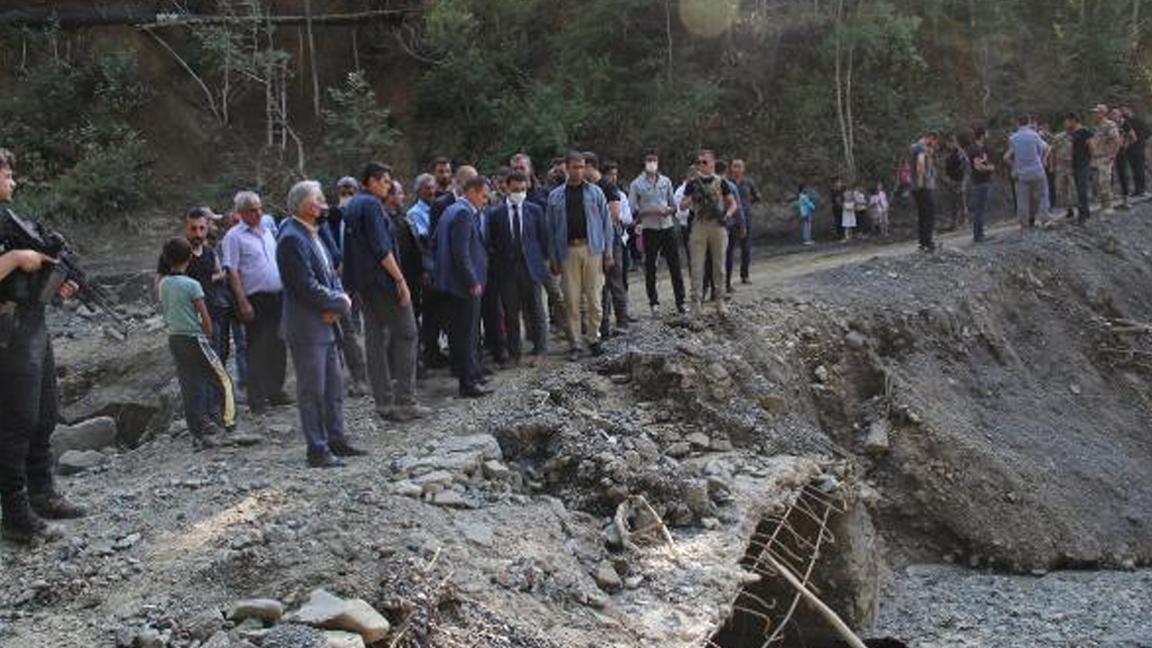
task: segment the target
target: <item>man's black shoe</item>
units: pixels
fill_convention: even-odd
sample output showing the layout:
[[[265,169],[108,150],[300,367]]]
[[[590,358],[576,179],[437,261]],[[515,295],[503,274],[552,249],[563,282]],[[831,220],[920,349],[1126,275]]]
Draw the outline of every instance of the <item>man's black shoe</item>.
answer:
[[[252,414],[258,416],[267,413],[269,406],[267,402],[261,399],[259,400],[249,399],[249,409]]]
[[[592,356],[597,357],[601,356],[605,353],[603,347],[601,343],[597,342],[590,345],[589,350]]]
[[[307,461],[309,467],[314,468],[335,468],[344,467],[348,464],[331,452],[323,453],[309,453]]]
[[[34,513],[30,507],[27,495],[22,492],[2,497],[2,525],[0,525],[0,535],[3,539],[23,545],[31,545],[41,541],[50,541],[62,538],[63,534],[57,529],[50,526]]]
[[[280,391],[269,397],[268,401],[273,406],[284,406],[293,404],[295,401],[286,392]]]
[[[574,362],[579,361],[581,357],[581,353],[579,349],[573,348],[568,351],[567,356],[567,360],[570,362]]]
[[[490,390],[478,385],[460,388],[459,395],[462,398],[479,398],[487,396],[492,393]]]
[[[350,457],[367,456],[369,452],[351,445],[345,441],[329,442],[329,449],[331,453],[337,457]]]
[[[424,361],[425,366],[430,369],[440,369],[449,367],[450,363],[450,359],[442,353],[426,354]]]
[[[83,518],[86,514],[86,510],[82,507],[71,502],[58,493],[53,493],[34,494],[29,497],[29,502],[32,509],[40,518],[58,520]]]

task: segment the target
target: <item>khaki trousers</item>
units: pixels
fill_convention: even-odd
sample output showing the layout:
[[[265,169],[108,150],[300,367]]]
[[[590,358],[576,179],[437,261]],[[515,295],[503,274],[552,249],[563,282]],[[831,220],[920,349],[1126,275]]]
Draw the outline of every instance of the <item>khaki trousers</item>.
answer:
[[[581,330],[581,314],[584,313],[584,341],[589,345],[599,343],[599,332],[602,315],[601,299],[604,282],[602,255],[591,255],[586,244],[568,245],[568,253],[561,267],[561,272],[563,299],[566,306],[568,337],[572,348],[578,348]]]
[[[713,282],[715,286],[724,286],[724,262],[728,239],[727,229],[722,223],[696,221],[693,225],[689,240],[692,294],[693,304],[697,306],[703,301],[703,284],[707,254],[711,252]],[[720,288],[715,291],[718,301],[720,298]]]

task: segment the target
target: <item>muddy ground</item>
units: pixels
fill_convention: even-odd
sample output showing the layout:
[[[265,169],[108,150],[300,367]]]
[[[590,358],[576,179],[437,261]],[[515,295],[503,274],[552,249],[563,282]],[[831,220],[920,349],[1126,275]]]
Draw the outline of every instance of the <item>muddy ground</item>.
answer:
[[[65,490],[92,508],[91,517],[62,525],[66,539],[32,551],[0,546],[0,642],[7,647],[141,645],[142,632],[170,646],[253,646],[253,628],[222,626],[205,635],[194,620],[244,597],[272,597],[294,608],[316,587],[364,599],[388,616],[394,630],[382,646],[759,646],[783,624],[775,645],[832,646],[830,629],[802,604],[789,616],[793,592],[757,561],[765,539],[787,522],[797,539],[776,551],[812,568],[810,584],[863,635],[918,646],[1149,646],[1152,548],[1152,335],[1138,325],[1152,323],[1152,210],[1143,207],[1076,228],[1056,226],[1022,241],[1008,229],[976,248],[957,233],[936,256],[914,254],[907,243],[827,244],[807,253],[784,250],[756,264],[752,286],[738,286],[729,318],[641,320],[600,359],[499,372],[497,396],[477,403],[457,400],[447,376],[433,375],[422,392],[438,414],[425,422],[397,427],[374,418],[366,398],[347,400],[350,435],[373,454],[333,473],[307,470],[292,408],[242,422],[259,444],[194,453],[174,410],[175,391],[162,335],[146,302],[147,275],[108,261],[105,276],[138,324],[126,343],[111,340],[85,312],[56,314],[65,414],[70,422],[105,414],[116,418],[118,438],[92,469],[60,479]],[[669,531],[626,537],[644,525],[638,517],[615,524],[617,510],[640,510],[640,495]],[[804,521],[799,505],[828,513],[820,524]],[[632,302],[642,311],[642,279],[633,275]]]

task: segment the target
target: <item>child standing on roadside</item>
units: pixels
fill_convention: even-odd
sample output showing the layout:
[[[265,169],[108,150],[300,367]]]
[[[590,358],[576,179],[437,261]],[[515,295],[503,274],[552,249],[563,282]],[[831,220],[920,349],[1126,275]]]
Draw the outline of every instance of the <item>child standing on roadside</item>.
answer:
[[[889,226],[889,212],[890,206],[888,197],[885,191],[883,182],[881,181],[876,184],[874,193],[869,197],[869,212],[873,226],[881,236],[887,237]]]
[[[842,211],[841,226],[844,233],[843,240],[848,241],[852,239],[854,231],[857,226],[856,211],[856,191],[851,188],[846,188],[842,194]]]
[[[203,289],[199,282],[185,274],[192,257],[191,246],[185,238],[175,238],[168,241],[163,248],[162,257],[171,273],[160,280],[158,287],[163,317],[169,333],[169,347],[175,362],[178,381],[180,385],[184,414],[189,431],[198,447],[212,447],[218,445],[225,430],[231,430],[235,424],[235,408],[230,378],[213,349],[210,340],[212,325]]]
[[[808,194],[805,185],[800,184],[797,193],[796,205],[801,223],[802,227],[802,240],[804,245],[813,245],[812,234],[812,217],[816,209],[815,201]]]

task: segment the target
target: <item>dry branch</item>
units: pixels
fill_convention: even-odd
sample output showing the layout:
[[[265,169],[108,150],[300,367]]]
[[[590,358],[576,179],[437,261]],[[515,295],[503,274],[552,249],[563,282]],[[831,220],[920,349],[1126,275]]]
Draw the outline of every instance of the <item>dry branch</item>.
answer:
[[[867,648],[865,644],[834,611],[809,590],[787,567],[770,555],[764,555],[763,558],[799,592],[801,596],[821,614],[851,648]]]

